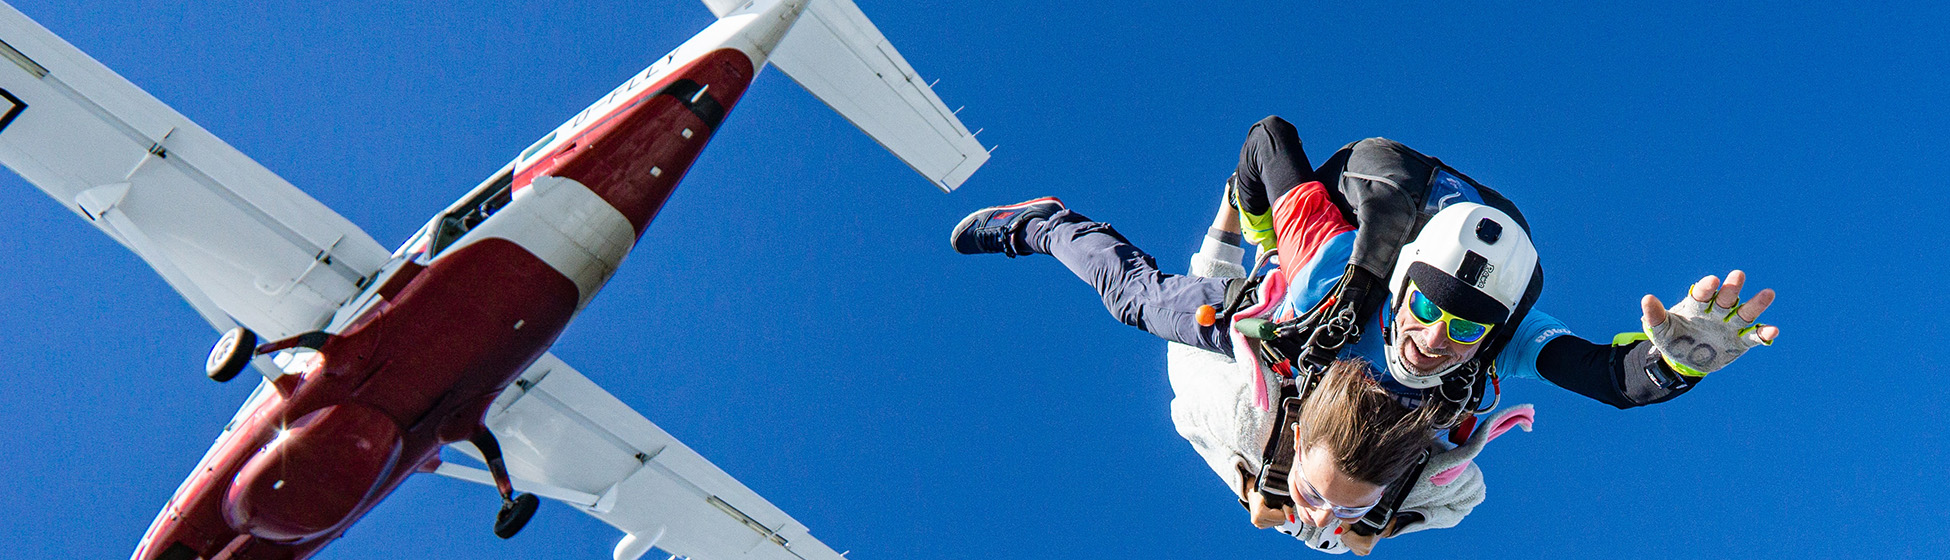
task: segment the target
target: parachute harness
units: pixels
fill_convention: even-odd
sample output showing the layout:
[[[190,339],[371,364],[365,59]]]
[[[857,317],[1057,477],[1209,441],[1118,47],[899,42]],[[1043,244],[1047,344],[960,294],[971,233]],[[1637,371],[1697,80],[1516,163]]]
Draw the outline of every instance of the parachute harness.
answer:
[[[1269,509],[1294,505],[1288,489],[1295,454],[1297,423],[1304,401],[1318,385],[1342,349],[1357,342],[1362,335],[1362,310],[1378,311],[1380,279],[1351,263],[1340,281],[1323,301],[1305,314],[1292,320],[1276,322],[1258,318],[1234,318],[1233,327],[1249,339],[1253,356],[1281,377],[1279,405],[1273,429],[1264,447],[1255,488]],[[1474,359],[1442,377],[1442,383],[1424,394],[1439,410],[1433,429],[1451,431],[1451,439],[1466,438],[1476,415],[1492,410],[1500,400],[1500,386],[1493,363]],[[1432,456],[1425,448],[1401,479],[1391,482],[1376,508],[1348,527],[1356,534],[1366,536],[1382,533],[1392,521]],[[1224,315],[1228,317],[1251,304],[1248,299],[1263,277],[1259,273],[1274,251],[1261,252],[1251,275],[1229,287]],[[1495,396],[1489,407],[1478,407],[1493,386]]]

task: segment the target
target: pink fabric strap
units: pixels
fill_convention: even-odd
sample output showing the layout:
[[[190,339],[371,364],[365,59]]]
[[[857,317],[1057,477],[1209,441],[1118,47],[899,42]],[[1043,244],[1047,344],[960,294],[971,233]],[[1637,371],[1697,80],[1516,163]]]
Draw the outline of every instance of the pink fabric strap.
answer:
[[[1232,341],[1234,360],[1243,372],[1253,377],[1255,390],[1254,403],[1259,410],[1271,410],[1269,390],[1266,384],[1266,374],[1253,347],[1245,337],[1235,329],[1230,329],[1229,335]],[[1276,308],[1279,302],[1284,296],[1288,282],[1279,274],[1270,274],[1265,276],[1260,288],[1260,300],[1252,306],[1235,313],[1231,319],[1263,317]]]
[[[1511,429],[1520,425],[1527,430],[1534,424],[1534,409],[1525,408],[1514,412],[1497,417],[1490,426],[1479,426],[1479,429],[1487,429],[1488,433],[1480,445],[1488,443]],[[1445,470],[1429,479],[1439,487],[1453,482],[1463,474],[1472,461],[1464,461],[1463,463]]]

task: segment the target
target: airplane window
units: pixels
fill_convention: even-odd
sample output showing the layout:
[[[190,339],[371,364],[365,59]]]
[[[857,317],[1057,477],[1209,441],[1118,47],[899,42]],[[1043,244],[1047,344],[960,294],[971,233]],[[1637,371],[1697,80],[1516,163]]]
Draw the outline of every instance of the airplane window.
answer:
[[[544,147],[551,143],[556,138],[556,132],[552,132],[521,153],[519,159],[525,162],[528,160]]]
[[[429,254],[435,256],[512,201],[512,169],[502,173],[472,193],[466,203],[441,217],[434,229]]]

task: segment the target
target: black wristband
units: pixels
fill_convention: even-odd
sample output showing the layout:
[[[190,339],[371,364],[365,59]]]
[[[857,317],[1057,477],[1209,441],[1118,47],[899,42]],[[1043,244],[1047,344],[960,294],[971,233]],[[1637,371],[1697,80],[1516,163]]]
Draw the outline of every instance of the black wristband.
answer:
[[[1674,370],[1667,364],[1660,353],[1655,350],[1648,350],[1648,363],[1643,367],[1643,372],[1654,385],[1670,391],[1682,391],[1690,388],[1692,384],[1692,379]]]

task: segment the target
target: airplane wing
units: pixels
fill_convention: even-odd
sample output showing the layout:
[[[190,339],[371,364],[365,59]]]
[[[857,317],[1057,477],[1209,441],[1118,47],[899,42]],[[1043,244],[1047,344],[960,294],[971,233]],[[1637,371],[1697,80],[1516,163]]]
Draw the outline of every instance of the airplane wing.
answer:
[[[787,74],[799,84],[945,192],[952,192],[988,161],[990,154],[946,105],[851,0],[811,0],[798,21],[767,61]],[[720,17],[723,0],[706,2]]]
[[[240,323],[271,341],[317,329],[387,261],[391,253],[356,226],[5,3],[0,3],[0,86],[0,162],[145,260],[219,331]]]
[[[490,407],[485,424],[496,434],[516,489],[563,501],[627,533],[613,555],[618,559],[637,559],[653,546],[675,555],[703,560],[839,560],[843,557],[809,534],[801,524],[721,470],[550,353],[536,362]],[[436,473],[492,485],[487,471],[446,463],[437,468]],[[450,448],[480,460],[479,451],[469,444],[456,444]]]

